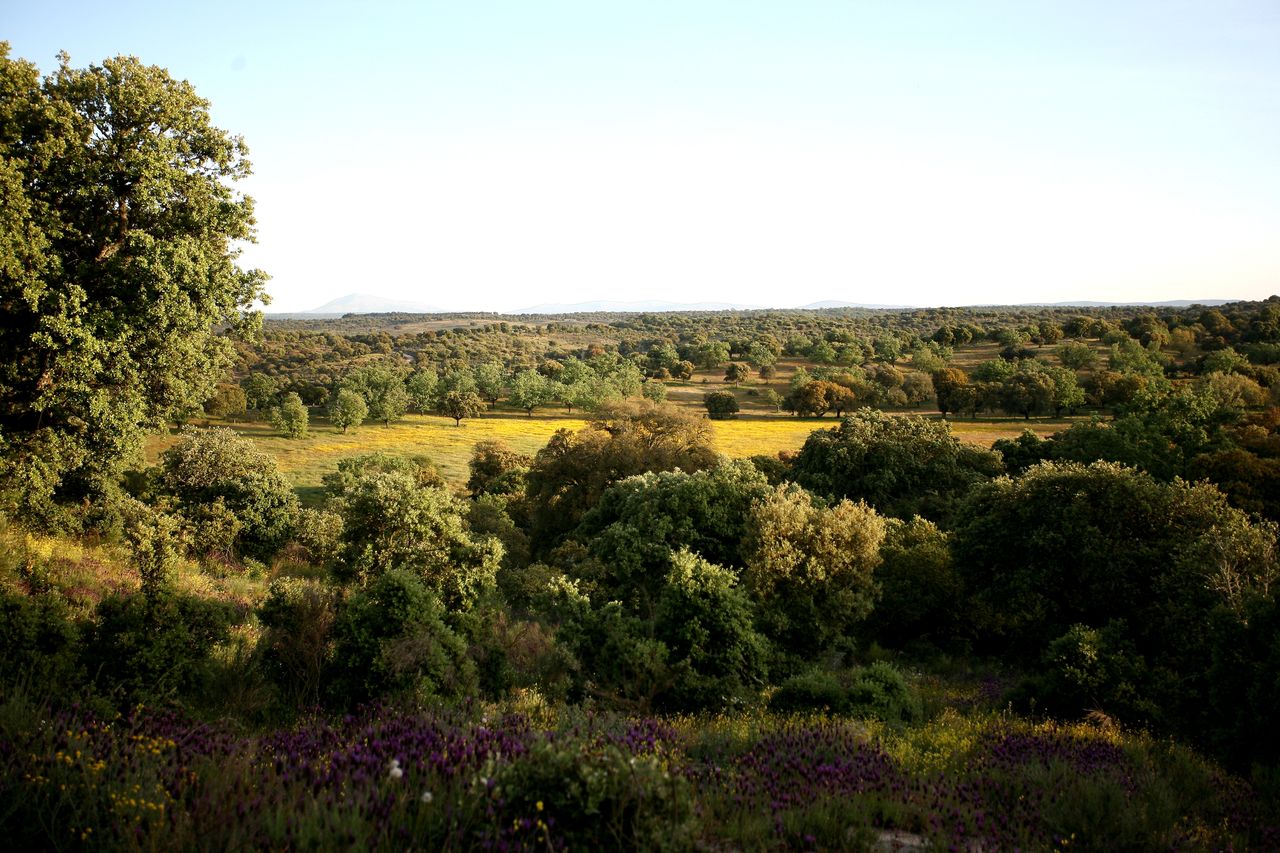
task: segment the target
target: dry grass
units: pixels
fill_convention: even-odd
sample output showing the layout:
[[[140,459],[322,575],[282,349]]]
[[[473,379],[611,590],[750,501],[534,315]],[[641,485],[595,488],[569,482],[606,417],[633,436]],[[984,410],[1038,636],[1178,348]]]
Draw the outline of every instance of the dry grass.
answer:
[[[29,593],[39,589],[55,590],[66,600],[76,617],[89,617],[103,597],[136,593],[141,587],[139,575],[128,559],[127,549],[119,545],[78,540],[72,537],[34,533],[11,526],[0,532],[0,588],[14,592]],[[178,593],[236,605],[243,611],[259,604],[266,592],[267,578],[250,576],[238,571],[212,572],[189,560],[179,560],[174,575],[174,588]]]

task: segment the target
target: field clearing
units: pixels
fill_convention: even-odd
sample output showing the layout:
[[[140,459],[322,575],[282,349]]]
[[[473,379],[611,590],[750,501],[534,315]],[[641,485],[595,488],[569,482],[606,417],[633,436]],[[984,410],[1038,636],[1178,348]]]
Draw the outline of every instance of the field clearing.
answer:
[[[277,459],[282,471],[305,498],[317,498],[324,474],[334,471],[340,458],[382,451],[430,458],[449,482],[460,488],[468,478],[468,462],[475,443],[493,438],[504,442],[517,451],[532,455],[542,448],[558,429],[580,430],[587,422],[575,416],[513,416],[502,414],[464,420],[458,427],[450,419],[435,416],[409,415],[389,426],[366,424],[343,435],[324,422],[315,423],[308,439],[288,440],[264,423],[234,423],[226,425],[249,438]],[[710,422],[716,449],[727,456],[737,458],[799,450],[812,431],[836,427],[838,421],[833,417],[802,419],[781,415]],[[950,419],[951,430],[964,442],[987,447],[1000,438],[1013,438],[1029,427],[1043,438],[1072,424],[1072,420]],[[149,437],[145,449],[148,464],[156,464],[162,452],[178,440],[175,434]]]

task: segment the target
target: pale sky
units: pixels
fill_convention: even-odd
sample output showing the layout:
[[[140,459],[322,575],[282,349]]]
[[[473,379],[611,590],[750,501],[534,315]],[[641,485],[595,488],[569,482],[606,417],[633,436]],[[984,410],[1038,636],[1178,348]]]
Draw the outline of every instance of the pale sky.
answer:
[[[257,202],[260,241],[243,258],[271,274],[272,311],[304,310],[353,291],[412,300],[450,310],[514,310],[537,303],[600,300],[720,301],[786,307],[827,299],[920,306],[1079,300],[1260,299],[1280,291],[1280,1],[984,2],[905,0],[822,2],[544,0],[334,3],[0,2],[0,39],[48,72],[63,48],[79,66],[130,53],[188,80],[210,101],[216,124],[247,139],[255,174],[241,185]]]

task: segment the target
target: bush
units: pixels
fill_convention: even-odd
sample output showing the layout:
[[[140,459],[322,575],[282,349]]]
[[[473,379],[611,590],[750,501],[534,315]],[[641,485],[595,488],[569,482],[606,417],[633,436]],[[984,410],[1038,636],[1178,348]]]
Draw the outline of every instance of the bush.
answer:
[[[191,693],[199,687],[206,673],[206,666],[214,646],[225,638],[233,617],[228,606],[193,597],[163,594],[151,596],[108,597],[99,603],[96,614],[96,624],[90,632],[84,647],[88,671],[97,674],[100,687],[122,693],[129,698],[156,701]]]
[[[730,419],[740,410],[736,398],[730,391],[712,391],[704,394],[704,405],[710,419]]]
[[[495,575],[503,555],[503,547],[495,537],[472,537],[465,520],[466,505],[442,488],[421,485],[405,472],[369,471],[357,476],[337,504],[344,520],[343,541],[335,568],[341,578],[367,581],[395,568],[415,571],[452,610],[467,609],[495,585]]]
[[[353,595],[339,613],[334,630],[334,647],[330,695],[340,705],[349,706],[385,696],[421,701],[433,697],[457,697],[474,689],[476,682],[474,668],[466,653],[465,643],[444,623],[445,609],[436,596],[414,572],[394,568],[375,578],[367,588]]]
[[[894,416],[863,408],[844,419],[838,428],[811,433],[792,466],[795,481],[825,498],[865,500],[883,514],[906,518],[917,514],[938,522],[950,516],[956,502],[976,485],[1001,472],[1001,457],[989,451],[966,445],[953,435],[947,422],[927,420],[918,416]]]
[[[321,697],[322,679],[330,658],[330,644],[336,609],[335,592],[319,582],[294,578],[279,578],[271,583],[266,597],[258,612],[264,631],[259,646],[265,671],[291,707],[317,704]]]
[[[769,707],[774,710],[785,712],[800,712],[826,710],[836,713],[843,713],[847,710],[849,697],[846,689],[835,675],[824,671],[815,670],[793,676],[784,681],[770,698]]]
[[[921,700],[908,685],[904,677],[890,663],[878,661],[865,668],[855,670],[848,694],[848,713],[855,716],[875,718],[887,722],[909,722],[917,720],[922,716]]]
[[[1034,696],[1038,705],[1050,712],[1068,718],[1077,718],[1096,710],[1122,718],[1127,722],[1149,724],[1160,720],[1160,707],[1143,699],[1142,688],[1148,675],[1145,661],[1134,650],[1126,638],[1129,632],[1123,621],[1109,623],[1103,630],[1075,624],[1047,646],[1039,672],[1022,690]]]
[[[20,681],[27,681],[59,691],[67,690],[78,682],[77,661],[79,630],[68,614],[65,603],[53,595],[28,596],[0,591],[0,675],[0,681],[11,684]]]
[[[175,446],[166,451],[162,459],[161,488],[176,498],[184,515],[199,520],[218,499],[241,526],[236,544],[252,557],[267,559],[291,537],[298,510],[298,502],[292,487],[280,472],[275,459],[257,448],[249,441],[224,428],[204,429],[186,428]]]
[[[798,712],[827,710],[833,713],[876,719],[891,723],[910,722],[922,718],[922,706],[919,696],[912,690],[903,676],[890,663],[879,661],[867,667],[854,669],[841,678],[838,674],[821,670],[814,670],[794,676],[783,682],[770,700],[770,709],[787,712]]]
[[[654,629],[656,637],[666,644],[673,667],[674,683],[659,698],[660,704],[671,709],[692,710],[723,707],[750,687],[763,681],[768,655],[768,641],[754,630],[752,605],[745,593],[736,584],[736,577],[730,570],[711,564],[686,549],[672,555],[671,567],[658,602]]]
[[[604,739],[571,738],[534,741],[521,759],[499,767],[491,779],[490,796],[498,796],[512,814],[554,819],[554,828],[568,849],[637,850],[691,849],[694,826],[693,800],[688,780],[680,773],[669,771],[659,754],[634,754]]]
[[[908,522],[895,519],[887,519],[885,539],[880,549],[881,564],[873,574],[881,589],[880,598],[868,618],[864,634],[878,642],[899,648],[920,642],[931,642],[941,645],[957,637],[963,612],[963,583],[952,565],[948,535],[931,522],[917,517]]]
[[[340,515],[331,511],[301,508],[298,513],[294,536],[294,540],[304,553],[305,558],[314,565],[323,565],[331,559],[340,544],[343,523]]]

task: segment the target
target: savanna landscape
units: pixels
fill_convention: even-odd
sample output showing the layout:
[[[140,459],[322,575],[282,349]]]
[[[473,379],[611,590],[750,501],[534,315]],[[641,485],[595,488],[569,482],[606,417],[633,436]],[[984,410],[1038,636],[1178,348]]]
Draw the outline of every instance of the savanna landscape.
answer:
[[[1280,847],[1280,297],[1209,304],[521,313],[473,312],[263,315],[266,273],[241,266],[237,248],[256,233],[244,140],[219,128],[193,85],[130,56],[44,74],[3,44],[0,58],[0,835],[11,850],[1273,850]]]

